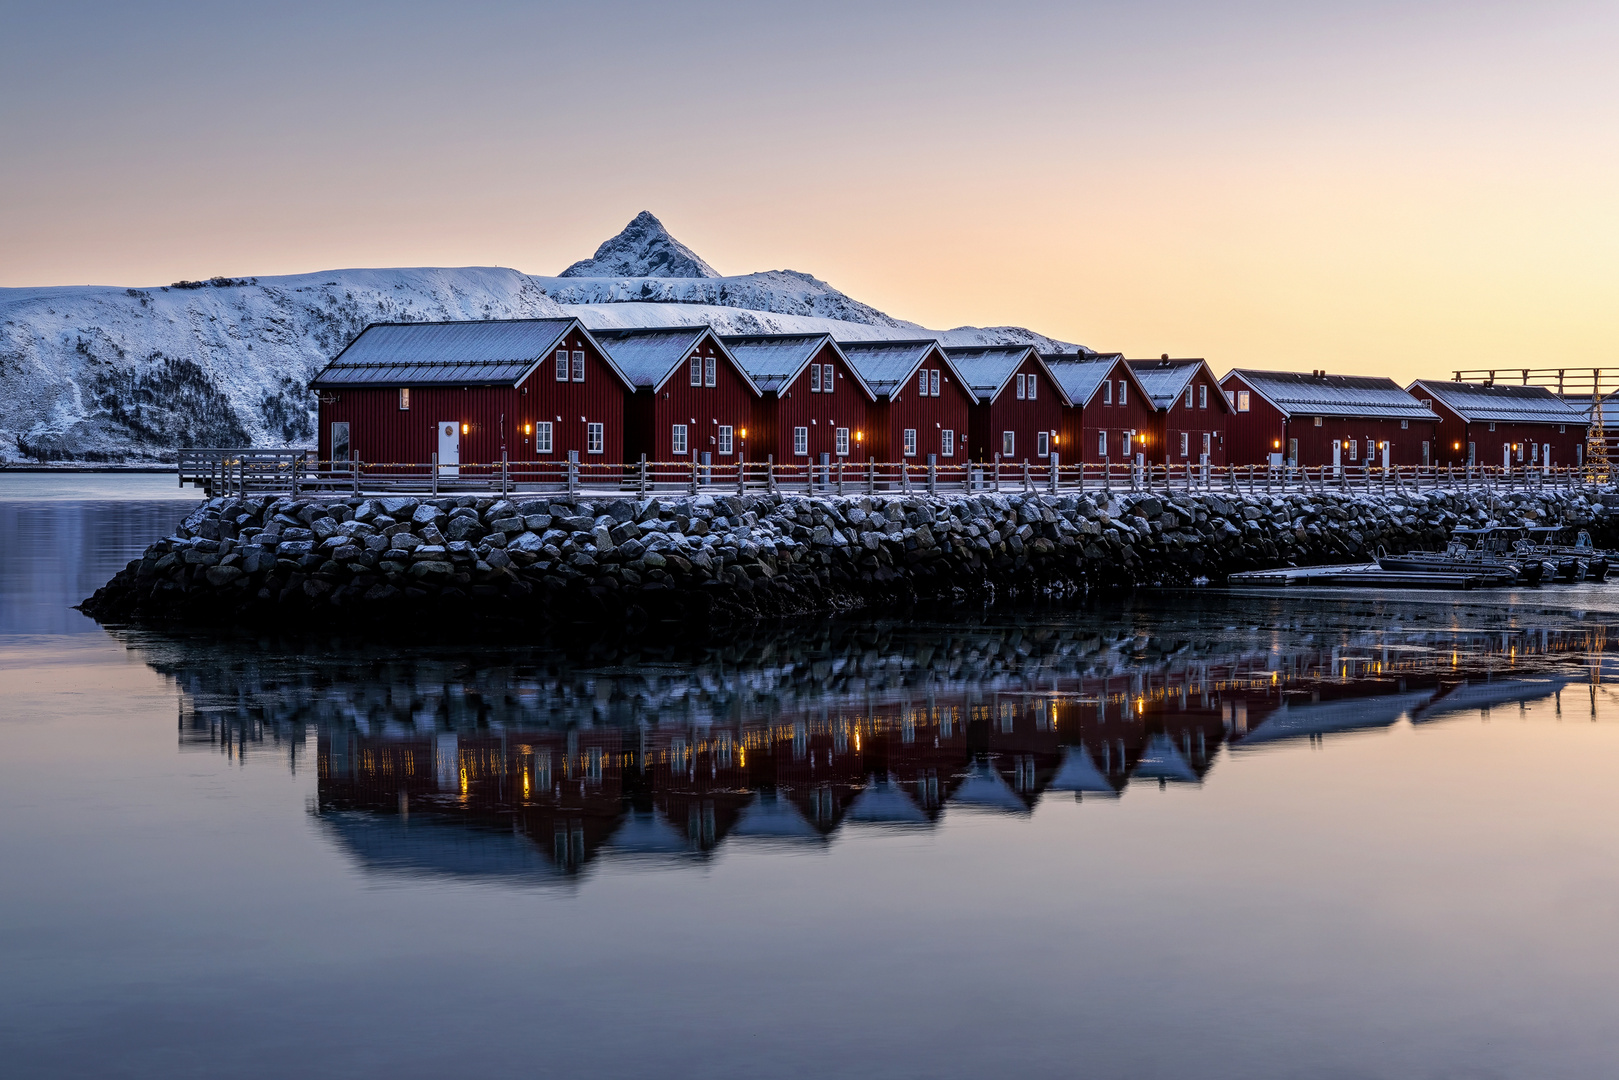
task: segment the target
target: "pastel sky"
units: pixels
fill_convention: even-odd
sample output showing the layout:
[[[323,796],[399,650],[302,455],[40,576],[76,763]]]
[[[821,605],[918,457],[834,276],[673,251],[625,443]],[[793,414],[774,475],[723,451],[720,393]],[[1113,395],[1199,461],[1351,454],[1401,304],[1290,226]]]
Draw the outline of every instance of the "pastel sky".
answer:
[[[1019,324],[1100,349],[1207,356],[1213,364],[1441,376],[1454,367],[1619,365],[1619,4],[1611,3],[747,3],[26,4],[0,3],[0,285],[167,283],[176,279],[394,265],[501,265],[554,274],[647,208],[723,274],[784,267],[809,271],[886,312],[933,326]]]

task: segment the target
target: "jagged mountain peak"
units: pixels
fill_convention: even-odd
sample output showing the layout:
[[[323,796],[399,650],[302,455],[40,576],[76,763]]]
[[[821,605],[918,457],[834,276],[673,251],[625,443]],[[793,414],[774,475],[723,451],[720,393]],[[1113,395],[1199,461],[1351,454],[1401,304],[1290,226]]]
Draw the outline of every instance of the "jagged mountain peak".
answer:
[[[561,272],[560,277],[618,277],[691,279],[696,278],[717,278],[722,276],[686,246],[675,239],[655,216],[643,210],[620,232],[600,245],[591,259],[578,261]]]

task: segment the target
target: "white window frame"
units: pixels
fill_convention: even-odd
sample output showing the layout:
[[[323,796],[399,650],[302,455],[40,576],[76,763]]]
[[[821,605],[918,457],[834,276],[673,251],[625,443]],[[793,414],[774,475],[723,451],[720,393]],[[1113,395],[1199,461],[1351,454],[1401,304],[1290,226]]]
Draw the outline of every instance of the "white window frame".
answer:
[[[793,428],[793,454],[807,457],[808,451],[808,427],[798,426]]]
[[[1193,407],[1194,393],[1194,387],[1189,383],[1186,389],[1184,403],[1185,408],[1189,409]]]
[[[1037,399],[1037,375],[1032,373],[1027,376],[1027,399],[1032,401]]]
[[[673,424],[672,429],[672,453],[676,455],[685,455],[688,451],[688,427],[684,424]]]
[[[1117,404],[1122,407],[1127,405],[1127,380],[1119,378],[1118,383]]]
[[[1198,408],[1205,409],[1208,407],[1208,387],[1205,383],[1198,386]]]
[[[1026,400],[1026,386],[1024,374],[1018,373],[1016,376],[1016,390],[1015,395],[1017,400]]]
[[[572,354],[572,381],[580,383],[585,382],[585,352],[581,350],[574,350]]]
[[[1246,413],[1251,411],[1251,392],[1247,390],[1238,390],[1236,393],[1236,411],[1240,413]]]
[[[835,453],[839,456],[847,456],[850,451],[850,433],[848,428],[844,427],[835,428]]]
[[[941,432],[941,457],[953,457],[955,440],[955,432],[951,429],[943,429]]]
[[[717,436],[717,453],[723,456],[730,456],[733,452],[733,427],[729,425],[719,425]]]
[[[536,454],[549,454],[553,452],[553,426],[551,422],[537,422],[534,429],[534,445]]]
[[[919,369],[918,396],[925,397],[929,396],[929,387],[928,372],[924,369]]]
[[[1409,419],[1402,419],[1400,423],[1401,423],[1401,430],[1409,430]]]
[[[828,363],[823,366],[823,376],[822,380],[823,392],[827,393],[831,393],[835,392],[835,388],[836,372],[835,367],[832,363]]]
[[[604,424],[600,422],[589,422],[587,426],[587,454],[604,454]]]
[[[906,457],[914,457],[917,453],[917,430],[913,428],[904,428],[902,435],[902,454]]]
[[[1012,458],[1015,454],[1015,432],[1011,431],[1003,431],[1002,448],[1002,455],[1003,459]]]
[[[1228,402],[1228,407],[1234,408],[1235,396],[1235,392],[1232,390],[1226,389],[1221,391]]]
[[[1042,430],[1037,433],[1036,453],[1037,457],[1049,457],[1050,451],[1050,431]]]
[[[1205,455],[1211,455],[1212,451],[1212,435],[1208,432],[1203,432],[1201,438],[1201,453]]]
[[[1103,381],[1103,405],[1112,405],[1113,401],[1113,384],[1111,379],[1107,379]]]
[[[717,357],[713,356],[709,356],[704,359],[704,383],[705,387],[713,388],[717,386]]]
[[[411,409],[410,396],[410,388],[402,386],[399,390],[399,396],[398,407],[400,411],[407,411]]]
[[[689,381],[691,386],[697,387],[702,385],[702,358],[697,355],[693,355],[690,360]]]
[[[1190,452],[1189,432],[1182,431],[1180,434],[1180,455],[1184,458],[1189,458]]]
[[[556,381],[563,382],[569,381],[570,366],[569,361],[569,350],[560,348],[555,354],[555,371]]]
[[[931,369],[930,374],[930,396],[936,397],[941,396],[941,374],[939,369]]]
[[[819,364],[810,364],[810,391],[814,393],[821,393],[821,369]]]
[[[1314,422],[1313,426],[1319,428],[1323,426],[1323,418],[1319,416],[1314,417]]]
[[[1108,436],[1106,431],[1098,431],[1098,456],[1102,458],[1108,457]]]

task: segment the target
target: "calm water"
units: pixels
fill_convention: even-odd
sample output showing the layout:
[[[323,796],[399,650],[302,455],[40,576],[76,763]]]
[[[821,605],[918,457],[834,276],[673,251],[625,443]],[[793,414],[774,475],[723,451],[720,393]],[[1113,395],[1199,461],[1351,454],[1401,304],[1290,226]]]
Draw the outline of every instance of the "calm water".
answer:
[[[1146,595],[1092,609],[778,627],[728,641],[475,643],[451,626],[434,643],[207,634],[178,637],[100,628],[69,608],[184,513],[167,477],[74,480],[68,497],[29,477],[0,480],[0,1056],[6,1076],[456,1076],[476,1072],[569,1076],[1587,1077],[1612,1075],[1619,1025],[1612,975],[1619,925],[1619,706],[1603,681],[1608,636],[1619,638],[1619,585],[1502,596]]]

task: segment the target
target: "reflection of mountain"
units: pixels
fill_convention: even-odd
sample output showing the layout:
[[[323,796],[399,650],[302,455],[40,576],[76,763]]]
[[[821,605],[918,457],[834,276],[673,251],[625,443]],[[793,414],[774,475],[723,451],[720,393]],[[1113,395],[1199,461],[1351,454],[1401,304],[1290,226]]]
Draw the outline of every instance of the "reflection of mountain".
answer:
[[[1028,816],[1047,795],[1116,798],[1137,783],[1201,785],[1226,747],[1260,746],[1388,725],[1433,699],[1420,717],[1544,696],[1569,681],[1559,657],[1585,648],[1581,634],[1333,633],[1330,645],[1314,645],[1309,626],[1293,627],[1302,644],[1285,650],[1261,614],[1232,627],[1232,604],[1204,620],[1193,598],[1174,615],[1128,611],[1042,624],[1025,613],[969,624],[833,623],[768,631],[718,644],[582,643],[556,647],[459,649],[322,642],[290,649],[253,640],[202,643],[137,635],[130,645],[179,684],[181,746],[250,757],[272,752],[298,769],[314,748],[318,787],[315,812],[334,841],[368,872],[562,881],[598,862],[672,864],[700,861],[731,843],[822,850],[845,829],[926,830],[958,811]],[[1509,664],[1514,678],[1467,684]]]

